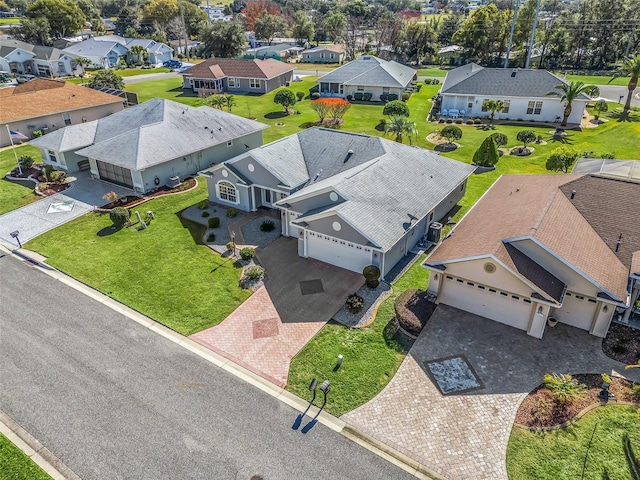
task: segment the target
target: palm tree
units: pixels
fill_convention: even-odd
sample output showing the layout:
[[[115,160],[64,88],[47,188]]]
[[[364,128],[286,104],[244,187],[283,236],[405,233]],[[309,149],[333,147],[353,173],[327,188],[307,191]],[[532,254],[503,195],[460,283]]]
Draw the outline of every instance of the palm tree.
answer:
[[[548,92],[546,95],[559,97],[561,101],[565,103],[564,116],[561,125],[566,126],[570,115],[572,111],[572,103],[582,94],[589,95],[593,90],[594,85],[586,85],[582,82],[577,82],[563,83],[555,86],[556,90]]]
[[[148,53],[147,49],[140,45],[135,45],[130,48],[130,52],[134,57],[136,62],[142,62],[145,60]]]
[[[223,95],[217,94],[213,94],[203,99],[203,103],[213,108],[216,108],[222,110],[224,106],[226,103],[226,101]]]
[[[227,109],[227,110],[230,114],[233,106],[237,106],[237,104],[235,101],[234,95],[230,94],[225,94],[221,96],[223,96]]]
[[[624,113],[628,112],[631,107],[631,102],[634,90],[637,88],[640,75],[640,53],[635,56],[627,59],[619,71],[615,73],[611,80],[608,82],[610,83],[616,78],[629,76],[630,78],[628,85],[628,94],[624,109]]]
[[[494,117],[496,111],[501,111],[503,110],[505,106],[504,101],[500,100],[489,100],[483,103],[483,108],[490,111],[491,121],[493,121]]]
[[[403,116],[395,116],[385,124],[385,134],[390,133],[396,134],[395,141],[399,143],[403,143],[403,136],[407,136],[409,140],[409,144],[412,145],[412,136],[417,135],[417,131],[416,122],[408,120],[408,118]]]
[[[79,57],[75,59],[75,61],[76,65],[80,66],[82,70],[81,77],[85,77],[84,76],[86,72],[86,67],[87,67],[92,64],[91,60],[85,57]]]

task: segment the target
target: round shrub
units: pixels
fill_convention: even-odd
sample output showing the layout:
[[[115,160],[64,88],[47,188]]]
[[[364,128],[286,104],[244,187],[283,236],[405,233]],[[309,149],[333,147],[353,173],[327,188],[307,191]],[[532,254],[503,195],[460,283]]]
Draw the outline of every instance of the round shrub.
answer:
[[[237,215],[237,211],[233,208],[228,208],[226,212],[226,216],[229,218],[233,218]]]
[[[463,119],[459,118],[457,119],[456,119],[455,123],[458,124],[463,124]]]
[[[348,296],[346,302],[346,306],[349,312],[354,314],[358,312],[363,308],[364,304],[364,299],[360,296],[354,293]]]
[[[55,170],[49,174],[49,181],[56,183],[61,183],[65,180],[67,175],[65,171],[59,170]]]
[[[265,273],[265,271],[263,267],[256,265],[250,267],[245,270],[245,276],[250,279],[260,279],[264,277]]]
[[[206,218],[210,216],[210,213],[206,211],[202,212],[201,216],[204,218]]]
[[[23,155],[18,158],[18,162],[20,166],[24,169],[29,169],[33,166],[34,162],[34,158],[29,155]]]
[[[453,122],[453,120],[449,118],[449,119],[446,120],[447,125],[448,124],[452,124]]]
[[[369,265],[364,268],[362,273],[365,278],[366,283],[368,288],[375,289],[379,284],[380,270],[377,266],[373,265]]]
[[[297,91],[296,94],[297,99],[298,101],[302,101],[305,95],[304,92]]]
[[[445,123],[445,119],[444,118],[440,118],[439,121],[439,123]]]
[[[266,220],[260,223],[260,230],[264,232],[270,232],[274,230],[275,228],[275,223],[270,220]]]
[[[311,100],[315,100],[319,99],[321,95],[320,94],[319,92],[313,92],[311,95]]]
[[[349,94],[346,97],[347,101],[351,102],[353,99],[353,95]]]
[[[468,119],[466,122],[467,125],[473,125],[474,123],[475,122],[471,119]]]
[[[415,336],[418,336],[424,325],[420,319],[412,310],[412,308],[418,300],[417,290],[407,290],[398,296],[394,304],[394,308],[399,325],[406,331]]]
[[[208,227],[211,228],[216,228],[220,226],[220,218],[218,217],[213,217],[208,219]]]
[[[504,146],[507,145],[508,141],[508,136],[503,133],[499,132],[495,132],[490,135],[490,136],[494,141],[498,147]]]
[[[411,96],[411,93],[409,92],[403,92],[401,98],[403,102],[404,102],[408,101]]]
[[[478,118],[477,118],[475,119],[474,120],[474,124],[478,125],[482,123],[482,120]]]
[[[206,199],[204,199],[198,202],[198,208],[202,210],[206,209],[208,206],[208,200]]]
[[[215,233],[210,233],[207,237],[207,242],[209,242],[210,243],[215,241],[216,240],[216,236]]]
[[[239,252],[241,259],[247,261],[253,258],[255,254],[255,250],[253,248],[247,247],[243,247]]]
[[[235,250],[235,243],[230,241],[226,245],[227,251],[232,252],[236,251]]]
[[[130,211],[122,207],[116,207],[111,210],[109,215],[112,222],[115,227],[120,228],[126,224],[130,217]]]

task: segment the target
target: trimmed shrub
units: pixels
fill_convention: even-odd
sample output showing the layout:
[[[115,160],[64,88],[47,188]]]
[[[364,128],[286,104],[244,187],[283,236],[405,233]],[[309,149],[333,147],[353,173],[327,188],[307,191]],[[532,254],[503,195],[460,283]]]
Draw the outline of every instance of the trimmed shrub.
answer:
[[[388,101],[391,101],[398,100],[398,98],[399,98],[397,94],[388,94]]]
[[[39,129],[38,130],[34,130],[32,133],[34,137],[34,138],[38,138],[42,136],[43,136],[44,133],[43,130]]]
[[[271,220],[266,220],[260,223],[260,230],[264,232],[270,232],[274,230],[275,228],[275,223]]]
[[[228,252],[234,252],[235,250],[235,243],[230,241],[226,244],[226,248]]]
[[[229,218],[234,218],[236,215],[237,217],[237,211],[233,208],[228,208],[226,212],[226,216]]]
[[[202,212],[201,216],[204,218],[206,218],[210,216],[210,213],[206,211]]]
[[[474,120],[474,124],[478,125],[482,123],[482,120],[478,118],[477,118],[475,119]]]
[[[109,212],[110,219],[116,228],[120,228],[126,224],[129,220],[130,216],[130,211],[122,207],[115,207]]]
[[[454,141],[462,138],[462,130],[456,126],[451,125],[443,128],[441,132],[440,131],[440,136],[446,138],[449,143],[453,143]]]
[[[364,299],[360,296],[354,293],[348,296],[346,302],[346,306],[349,312],[354,314],[358,312],[363,308],[364,304]]]
[[[34,162],[34,158],[29,155],[23,155],[18,158],[18,162],[20,166],[24,169],[29,169],[33,166]]]
[[[312,93],[318,93],[319,95],[319,90],[320,86],[318,85],[313,85],[309,90],[309,94],[312,95],[314,94]]]
[[[418,290],[407,290],[398,296],[395,301],[394,306],[396,318],[403,329],[413,335],[418,335],[423,327],[423,323],[414,313],[411,308],[418,300],[417,294]]]
[[[209,242],[210,243],[215,241],[216,240],[216,236],[214,232],[210,233],[209,234],[207,237],[207,242]]]
[[[416,92],[418,92],[419,93],[423,85],[422,83],[418,83],[416,86]]]
[[[432,81],[431,78],[426,78],[424,81],[425,84],[427,85],[431,85]]]
[[[496,143],[497,147],[499,147],[507,145],[508,141],[508,136],[503,133],[497,132],[490,135],[490,136],[494,141]]]
[[[439,121],[439,123],[445,123],[445,119],[444,118],[440,118]]]
[[[350,94],[346,96],[347,101],[351,102],[353,99],[353,95]]]
[[[49,174],[49,181],[56,183],[63,183],[66,178],[67,174],[65,171],[59,170],[55,170]]]
[[[466,122],[467,125],[473,125],[474,123],[475,122],[471,119],[468,119]]]
[[[456,119],[455,123],[458,124],[463,124],[463,119],[459,118],[457,119]]]
[[[370,101],[372,98],[373,94],[369,92],[364,92],[363,95],[363,100],[366,101]]]
[[[492,136],[488,136],[482,143],[479,147],[474,154],[473,159],[473,164],[483,167],[489,167],[493,166],[497,163],[500,158],[498,148]]]
[[[297,101],[301,101],[303,100],[305,95],[304,92],[297,91],[296,94]]]
[[[312,92],[314,93],[311,93],[310,97],[312,100],[316,100],[320,98],[321,97],[320,93],[316,92]]]
[[[379,97],[381,101],[386,103],[387,102],[389,101],[389,94],[383,93],[382,95],[381,93],[380,97]]]
[[[446,120],[447,125],[448,124],[452,124],[453,122],[453,120],[449,118]]]
[[[433,79],[432,83],[433,85],[437,85],[440,84],[440,80],[438,79]]]
[[[220,226],[220,218],[218,217],[213,217],[208,219],[208,227],[211,228],[216,228]]]
[[[368,288],[375,289],[379,284],[380,270],[377,266],[373,265],[369,265],[364,268],[362,273],[365,278],[366,283]]]
[[[260,279],[264,277],[265,273],[265,271],[263,267],[256,265],[250,267],[245,270],[245,276],[250,279]]]
[[[410,117],[410,112],[409,108],[407,104],[401,101],[393,101],[386,104],[383,109],[383,115],[395,117],[401,116],[406,117]]]
[[[534,131],[528,130],[522,130],[517,133],[517,140],[523,142],[524,147],[527,148],[528,144],[533,142],[536,140],[537,136]]]
[[[204,199],[198,202],[198,208],[202,210],[208,208],[209,204],[208,200],[206,199]]]
[[[586,390],[586,386],[580,383],[569,374],[561,374],[553,373],[544,375],[544,385],[560,403],[571,403],[578,399]]]
[[[241,258],[246,261],[251,259],[253,258],[255,254],[255,250],[253,248],[247,247],[243,247],[245,248],[240,249],[239,253]]]
[[[357,101],[362,101],[363,99],[363,93],[361,92],[358,92],[354,93],[354,99]]]

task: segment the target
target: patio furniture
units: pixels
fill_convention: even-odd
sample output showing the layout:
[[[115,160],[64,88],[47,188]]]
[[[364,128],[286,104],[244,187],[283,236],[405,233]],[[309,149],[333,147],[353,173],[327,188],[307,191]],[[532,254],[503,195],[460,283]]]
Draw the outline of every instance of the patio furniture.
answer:
[[[457,109],[450,109],[449,112],[450,115],[453,120],[455,120],[457,119],[459,114],[459,110]]]
[[[441,112],[441,118],[446,118],[448,117],[448,113],[447,109],[442,109]]]
[[[466,110],[462,109],[461,111],[460,109],[459,115],[460,113],[460,117],[464,118],[466,115]]]

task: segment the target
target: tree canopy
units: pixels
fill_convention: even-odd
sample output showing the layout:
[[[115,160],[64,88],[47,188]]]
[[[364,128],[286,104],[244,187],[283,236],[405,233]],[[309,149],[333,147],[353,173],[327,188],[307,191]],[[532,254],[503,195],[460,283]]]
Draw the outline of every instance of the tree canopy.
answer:
[[[281,89],[276,92],[274,99],[274,103],[279,104],[283,106],[285,112],[288,113],[288,109],[296,103],[296,99],[295,95],[291,90],[287,89]]]
[[[41,17],[46,19],[50,28],[50,35],[54,38],[61,38],[68,35],[74,35],[85,26],[86,18],[77,3],[71,1],[57,0],[37,0],[28,7],[27,14],[29,18],[35,19]],[[44,24],[41,20],[37,25],[44,26]]]
[[[495,142],[497,147],[499,147],[504,146],[508,144],[508,138],[506,134],[500,132],[496,132],[490,135],[490,136],[494,141]]]
[[[523,142],[524,147],[527,148],[528,144],[536,140],[537,137],[534,131],[528,130],[522,130],[517,133],[517,140]]]
[[[446,139],[450,144],[457,140],[461,139],[463,134],[461,129],[454,125],[449,125],[444,127],[440,133],[440,137],[441,136]]]
[[[400,100],[394,100],[386,103],[383,109],[383,115],[395,117],[399,116],[408,117],[410,116],[410,111],[408,105],[404,102]]]
[[[288,29],[288,24],[286,20],[280,16],[268,14],[264,14],[256,19],[254,25],[254,31],[256,38],[268,40],[267,41],[270,46],[274,38],[279,35],[284,37]]]
[[[204,45],[203,53],[205,57],[213,56],[217,57],[230,58],[240,55],[242,53],[247,42],[244,25],[237,21],[226,22],[218,21],[205,29],[202,38]]]
[[[490,134],[481,144],[474,154],[473,159],[473,164],[483,167],[490,167],[495,165],[498,161],[500,157],[498,148],[492,136]]]
[[[552,171],[560,171],[567,173],[579,156],[578,152],[565,146],[563,146],[553,151],[547,160],[546,165],[546,169]]]
[[[94,74],[89,83],[89,87],[105,87],[113,89],[122,90],[124,89],[124,82],[122,78],[111,70],[100,70]]]

